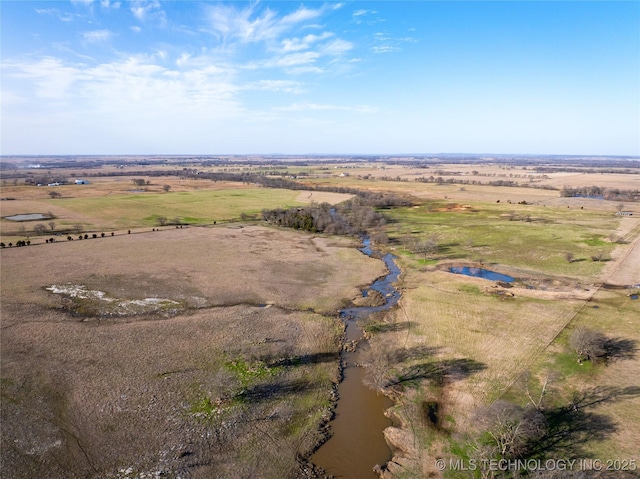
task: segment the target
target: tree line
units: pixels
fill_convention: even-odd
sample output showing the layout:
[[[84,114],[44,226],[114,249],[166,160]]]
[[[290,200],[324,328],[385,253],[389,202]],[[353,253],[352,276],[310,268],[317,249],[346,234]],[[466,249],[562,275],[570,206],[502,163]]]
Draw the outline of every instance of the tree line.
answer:
[[[563,186],[560,192],[561,197],[593,197],[600,198],[611,201],[640,201],[640,190],[624,189],[594,186],[575,187]]]

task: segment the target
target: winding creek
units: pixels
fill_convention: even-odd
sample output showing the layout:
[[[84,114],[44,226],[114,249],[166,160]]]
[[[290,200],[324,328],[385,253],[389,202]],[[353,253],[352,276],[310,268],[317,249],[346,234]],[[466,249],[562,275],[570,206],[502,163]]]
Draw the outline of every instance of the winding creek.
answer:
[[[383,430],[392,424],[383,412],[394,404],[389,399],[364,385],[363,380],[364,370],[356,365],[360,362],[360,349],[354,351],[343,351],[341,358],[344,370],[343,379],[338,386],[338,400],[335,412],[335,416],[329,424],[332,435],[310,458],[311,462],[321,467],[329,474],[337,478],[364,479],[378,477],[373,469],[375,465],[383,465],[391,459],[391,452],[384,439]],[[365,306],[342,309],[340,315],[346,323],[346,342],[363,340],[363,332],[356,322],[375,312],[387,310],[397,304],[400,294],[393,285],[398,279],[400,270],[390,253],[381,257],[389,271],[387,275],[377,280],[368,288],[363,291],[364,296],[368,290],[378,291],[386,299],[383,305],[372,307]],[[375,252],[371,248],[370,242],[368,238],[363,241],[362,253],[372,257]]]

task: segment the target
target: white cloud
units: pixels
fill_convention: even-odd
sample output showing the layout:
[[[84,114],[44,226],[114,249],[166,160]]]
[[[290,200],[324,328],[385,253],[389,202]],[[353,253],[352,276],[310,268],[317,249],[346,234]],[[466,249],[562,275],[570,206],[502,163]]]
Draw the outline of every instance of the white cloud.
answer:
[[[166,18],[166,13],[162,9],[159,0],[133,0],[130,9],[136,19],[142,22],[154,22],[161,26],[165,26],[167,21]]]
[[[107,9],[111,8],[115,9],[119,9],[121,5],[121,2],[117,1],[105,0],[100,0],[100,3],[103,8],[107,8]]]
[[[64,22],[71,22],[77,15],[70,14],[66,12],[62,12],[62,11],[56,8],[38,9],[36,7],[35,12],[41,15],[48,15],[53,16]]]
[[[416,43],[419,41],[413,37],[393,37],[386,34],[382,32],[376,32],[374,35],[375,40],[382,44],[377,46],[373,47],[373,53],[389,53],[394,52],[401,51],[401,47],[399,45],[407,43]]]
[[[322,46],[320,50],[322,54],[326,55],[335,56],[339,56],[344,54],[349,51],[353,48],[353,44],[349,42],[339,39],[338,39],[327,44]]]
[[[309,51],[305,52],[291,54],[275,59],[269,63],[273,66],[284,67],[289,67],[303,65],[307,65],[316,61],[320,56],[318,52]]]
[[[235,40],[245,43],[267,41],[273,41],[296,26],[321,16],[325,9],[310,9],[302,7],[290,14],[280,17],[272,10],[267,8],[256,14],[256,3],[243,9],[239,9],[231,5],[220,5],[210,6],[207,11],[207,18],[211,32],[220,37],[226,42]]]
[[[352,12],[352,21],[359,25],[365,23],[369,24],[373,24],[378,23],[382,21],[381,19],[377,17],[378,12],[375,10],[359,9]]]
[[[374,53],[379,54],[397,52],[402,50],[398,47],[389,45],[383,45],[381,46],[376,46],[372,49]]]
[[[319,17],[322,13],[322,10],[313,10],[302,7],[295,12],[291,14],[285,16],[282,20],[282,24],[295,24],[299,23]]]
[[[77,68],[73,66],[65,65],[61,60],[51,57],[46,57],[35,63],[27,63],[11,62],[3,63],[3,78],[7,79],[14,78],[21,80],[23,86],[32,86],[34,96],[38,98],[59,101],[65,100],[70,87],[78,78],[80,73]],[[30,96],[23,94],[24,98],[30,98]]]
[[[98,30],[92,31],[83,32],[82,35],[85,41],[95,43],[99,43],[106,42],[110,40],[112,36],[112,32],[108,30]]]
[[[302,38],[298,38],[284,39],[282,42],[282,49],[286,52],[291,51],[295,51],[304,50],[310,48],[314,44],[321,41],[329,38],[333,36],[333,33],[329,32],[324,32],[319,35],[309,34]]]
[[[374,13],[377,13],[374,11],[363,9],[359,9],[361,10],[357,10],[352,13],[353,17],[358,17]]]

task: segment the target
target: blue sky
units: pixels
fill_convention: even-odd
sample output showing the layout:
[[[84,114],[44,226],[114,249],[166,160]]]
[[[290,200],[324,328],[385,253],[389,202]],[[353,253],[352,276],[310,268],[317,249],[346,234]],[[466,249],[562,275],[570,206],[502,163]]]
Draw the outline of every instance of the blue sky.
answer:
[[[233,2],[80,0],[35,2],[1,0],[1,154],[365,154],[478,153],[640,155],[640,1],[612,1],[457,1]]]

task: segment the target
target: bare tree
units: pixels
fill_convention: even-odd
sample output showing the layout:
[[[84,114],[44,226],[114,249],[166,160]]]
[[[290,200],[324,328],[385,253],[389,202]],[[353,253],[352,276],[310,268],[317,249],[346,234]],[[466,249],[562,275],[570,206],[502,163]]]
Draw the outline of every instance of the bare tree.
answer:
[[[47,223],[49,224],[48,225],[52,231],[54,230],[56,225],[55,222],[51,221]]]
[[[431,236],[418,242],[414,248],[414,253],[423,255],[425,260],[429,257],[436,253],[439,247],[438,238],[435,234]]]
[[[158,216],[156,220],[158,224],[158,225],[163,226],[165,225],[167,221],[167,217],[163,216]]]
[[[572,263],[575,257],[574,253],[572,252],[567,252],[563,254],[568,263]]]
[[[531,370],[526,370],[518,379],[517,383],[522,391],[524,392],[529,400],[529,404],[536,409],[541,411],[544,410],[544,400],[547,395],[553,388],[554,383],[558,380],[558,373],[554,371],[548,371],[539,379],[536,377],[532,377]],[[539,389],[535,387],[539,385]]]
[[[569,343],[571,347],[576,353],[578,362],[588,360],[594,363],[601,359],[606,354],[605,346],[607,342],[606,336],[599,332],[579,325],[573,332],[570,337]]]
[[[62,195],[59,192],[55,191],[49,191],[48,193],[51,198],[54,199],[59,197]]]
[[[78,234],[83,231],[83,226],[80,224],[75,224],[73,227],[73,231]]]
[[[163,185],[163,188],[164,192],[169,192],[171,190],[171,186],[167,184]]]
[[[480,413],[478,419],[484,434],[482,435],[483,439],[478,441],[475,446],[477,454],[484,459],[494,458],[498,457],[502,459],[509,460],[526,457],[539,439],[543,437],[547,429],[547,422],[545,416],[535,408],[531,407],[523,408],[505,401],[498,400]]]

